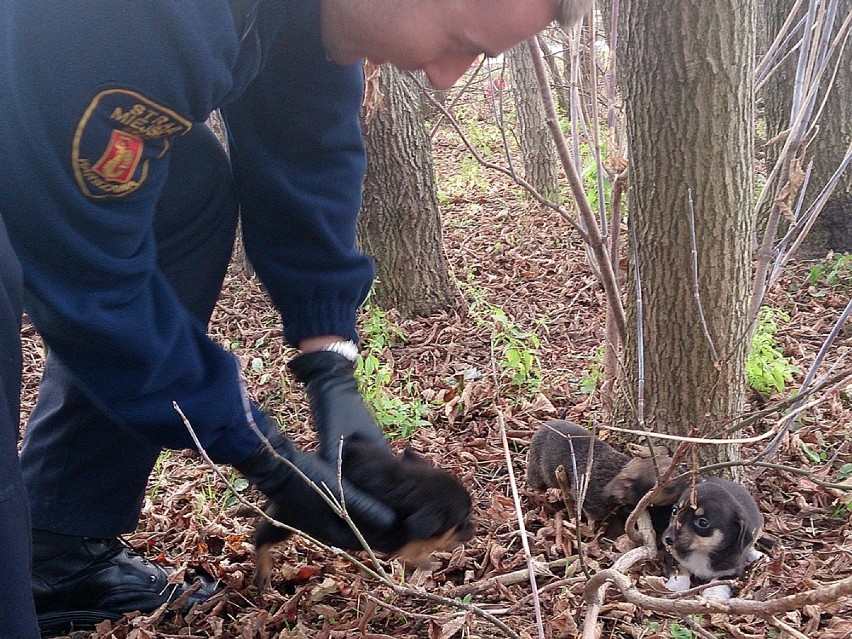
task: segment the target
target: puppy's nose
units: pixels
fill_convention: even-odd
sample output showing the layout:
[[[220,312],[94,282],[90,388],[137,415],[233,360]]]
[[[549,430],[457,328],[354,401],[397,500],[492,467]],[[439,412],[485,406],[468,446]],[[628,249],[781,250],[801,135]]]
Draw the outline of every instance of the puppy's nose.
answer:
[[[672,533],[666,532],[663,536],[663,541],[664,545],[669,546],[673,545],[674,541],[674,538]]]

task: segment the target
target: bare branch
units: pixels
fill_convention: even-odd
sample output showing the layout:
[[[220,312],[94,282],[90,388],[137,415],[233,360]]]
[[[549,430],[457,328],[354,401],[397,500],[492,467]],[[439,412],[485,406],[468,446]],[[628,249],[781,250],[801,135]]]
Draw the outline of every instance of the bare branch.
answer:
[[[531,589],[534,594],[538,591],[532,555],[530,550],[524,521],[523,512],[516,483],[504,420],[502,413],[497,411],[497,421],[503,447],[513,500],[515,506],[520,538],[524,552],[529,573],[529,578]],[[533,599],[537,630],[540,639],[545,638],[540,599],[536,595]]]
[[[614,320],[622,344],[626,333],[626,319],[617,281],[602,237],[588,199],[585,194],[581,179],[570,157],[567,144],[559,124],[551,89],[546,74],[545,65],[540,51],[533,40],[529,48],[542,96],[546,115],[546,123],[553,136],[559,157],[578,209],[582,223],[588,237],[588,242],[600,268],[601,282],[606,294],[607,302],[613,309]]]

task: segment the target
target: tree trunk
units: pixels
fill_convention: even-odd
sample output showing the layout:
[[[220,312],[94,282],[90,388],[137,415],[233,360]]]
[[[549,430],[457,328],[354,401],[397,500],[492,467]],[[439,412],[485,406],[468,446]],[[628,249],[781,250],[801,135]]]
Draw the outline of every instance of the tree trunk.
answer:
[[[455,302],[454,288],[449,281],[436,193],[430,141],[424,128],[419,98],[406,77],[390,65],[383,65],[377,85],[384,99],[372,116],[365,114],[364,133],[368,156],[368,163],[358,233],[359,242],[363,250],[374,257],[378,269],[373,299],[383,308],[395,308],[405,317],[428,314],[452,307]]]
[[[559,190],[557,172],[557,158],[553,140],[546,126],[541,94],[530,59],[529,43],[525,41],[508,51],[508,58],[517,117],[518,139],[524,162],[524,178],[540,193],[551,200],[559,201]]]
[[[834,82],[818,124],[818,131],[808,146],[803,165],[813,160],[814,165],[803,207],[807,208],[837,169],[852,140],[852,66],[848,42]],[[831,197],[800,247],[797,258],[821,258],[829,251],[852,252],[852,169],[847,168]],[[793,54],[785,60],[766,84],[764,95],[767,135],[769,140],[788,128],[797,56]],[[774,38],[794,4],[793,0],[764,1],[765,20],[770,40]],[[852,10],[852,0],[839,0],[835,27],[835,34],[838,26]],[[767,148],[767,171],[771,169],[784,140]],[[823,81],[816,104],[822,104],[832,74],[828,73]],[[832,68],[841,52],[837,50],[832,60]],[[802,8],[799,17],[805,12]]]
[[[623,52],[619,52],[625,98],[630,164],[629,223],[635,236],[627,281],[629,327],[625,355],[626,375],[615,411],[620,420],[635,426],[640,398],[643,402],[647,429],[684,435],[697,426],[704,436],[719,436],[728,422],[740,413],[743,403],[748,299],[751,285],[753,97],[753,0],[666,3],[665,10],[651,0],[626,0],[621,3],[622,20],[620,30]],[[638,398],[639,374],[635,280],[637,265],[641,278],[644,373],[644,394]],[[697,288],[710,340],[705,333],[694,291],[689,197],[693,200],[698,275]],[[702,460],[710,462],[735,457],[736,448],[704,446],[699,449]]]

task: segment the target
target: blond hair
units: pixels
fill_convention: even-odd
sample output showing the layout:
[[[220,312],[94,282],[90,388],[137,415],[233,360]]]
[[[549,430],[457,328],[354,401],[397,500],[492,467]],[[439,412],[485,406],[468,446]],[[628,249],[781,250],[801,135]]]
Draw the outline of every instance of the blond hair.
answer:
[[[556,21],[563,26],[570,26],[579,21],[589,10],[592,5],[594,0],[554,0],[556,7]]]

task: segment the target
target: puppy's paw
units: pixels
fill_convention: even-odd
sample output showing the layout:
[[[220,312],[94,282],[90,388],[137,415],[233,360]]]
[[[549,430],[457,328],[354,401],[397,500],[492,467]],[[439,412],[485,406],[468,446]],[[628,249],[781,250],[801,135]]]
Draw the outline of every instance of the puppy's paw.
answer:
[[[666,587],[669,591],[676,592],[683,592],[690,589],[691,586],[690,575],[686,574],[673,573],[666,582]]]
[[[753,547],[746,556],[745,561],[746,565],[750,564],[754,562],[767,557],[767,555]]]
[[[733,594],[731,587],[727,584],[719,584],[719,585],[708,587],[701,592],[701,596],[708,600],[719,601],[726,601],[732,598]]]

